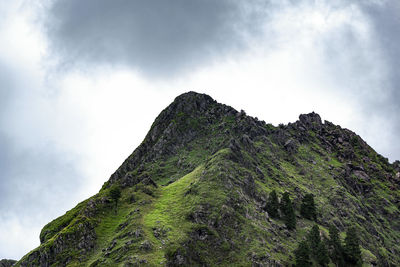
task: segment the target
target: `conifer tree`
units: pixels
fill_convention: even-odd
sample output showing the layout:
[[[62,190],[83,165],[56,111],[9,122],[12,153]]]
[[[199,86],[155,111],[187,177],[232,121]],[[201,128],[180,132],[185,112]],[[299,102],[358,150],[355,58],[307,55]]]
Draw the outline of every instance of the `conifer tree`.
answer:
[[[316,221],[317,217],[316,207],[315,205],[314,198],[312,194],[306,194],[303,199],[302,202],[300,212],[303,217],[308,219]]]
[[[327,266],[329,263],[330,262],[325,239],[324,240],[320,242],[316,250],[315,257],[316,260],[320,266]]]
[[[330,237],[329,244],[330,258],[335,265],[341,267],[345,265],[344,260],[344,256],[342,244],[339,236],[339,232],[337,228],[333,225],[330,225],[329,230],[329,239]]]
[[[279,218],[279,210],[278,212],[279,207],[279,203],[277,195],[275,190],[273,190],[270,194],[268,199],[267,206],[267,211],[269,215],[273,218]]]
[[[320,231],[318,225],[314,225],[308,234],[307,239],[308,242],[313,256],[314,256],[315,258],[317,249],[321,242],[320,233]]]
[[[361,250],[360,250],[358,234],[357,235],[357,230],[353,227],[352,227],[347,230],[346,235],[344,249],[344,253],[346,262],[353,265],[360,266],[362,265]]]
[[[121,189],[118,185],[114,185],[113,188],[112,186],[109,192],[110,197],[112,198],[115,204],[115,213],[117,213],[118,201],[121,196]]]
[[[298,247],[295,251],[294,254],[295,252],[296,267],[308,267],[312,266],[312,263],[310,259],[310,249],[306,241],[303,241],[299,243]]]
[[[288,191],[287,193],[286,191],[283,195],[281,203],[281,209],[284,215],[284,218],[283,218],[288,229],[291,230],[296,228],[296,218],[295,213],[292,202],[291,202]]]

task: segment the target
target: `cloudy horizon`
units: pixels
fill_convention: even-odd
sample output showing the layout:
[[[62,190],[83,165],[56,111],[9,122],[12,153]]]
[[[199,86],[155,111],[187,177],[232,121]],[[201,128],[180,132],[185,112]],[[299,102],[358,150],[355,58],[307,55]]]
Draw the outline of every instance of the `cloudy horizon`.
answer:
[[[378,152],[392,161],[400,158],[399,132],[400,128],[400,62],[400,2],[393,0],[340,1],[317,0],[285,1],[269,0],[245,1],[223,0],[164,1],[50,0],[38,2],[33,0],[0,1],[0,197],[0,258],[18,259],[39,245],[39,233],[43,226],[95,193],[131,152],[140,144],[155,118],[179,94],[189,91],[209,94],[214,99],[274,125],[296,121],[300,114],[315,111],[327,120],[356,132]]]

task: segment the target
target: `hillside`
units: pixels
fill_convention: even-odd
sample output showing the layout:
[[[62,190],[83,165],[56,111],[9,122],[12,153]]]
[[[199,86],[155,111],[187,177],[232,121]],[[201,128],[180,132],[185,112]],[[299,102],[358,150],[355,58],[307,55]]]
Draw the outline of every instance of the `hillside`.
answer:
[[[284,266],[295,262],[294,252],[313,225],[317,223],[323,237],[328,237],[328,227],[335,225],[343,241],[347,229],[354,226],[358,233],[364,265],[400,266],[400,162],[390,164],[387,159],[378,154],[356,134],[328,121],[322,122],[320,116],[314,113],[301,115],[296,122],[275,127],[213,100],[210,96],[190,92],[177,97],[156,119],[144,140],[105,183],[99,193],[82,202],[62,216],[47,224],[42,230],[40,236],[41,245],[17,261],[17,266],[256,266]],[[268,211],[269,195],[274,189],[280,199],[284,192],[288,192],[293,203],[297,221],[295,229],[288,229],[283,218],[272,218]],[[317,212],[316,222],[304,218],[300,213],[301,202],[308,193],[314,196]],[[116,203],[109,194],[115,188],[121,188],[121,196]]]

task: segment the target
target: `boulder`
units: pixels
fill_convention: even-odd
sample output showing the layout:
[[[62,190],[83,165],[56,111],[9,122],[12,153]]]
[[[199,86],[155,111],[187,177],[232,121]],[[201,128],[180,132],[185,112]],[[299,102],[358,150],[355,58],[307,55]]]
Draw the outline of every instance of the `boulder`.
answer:
[[[299,117],[300,122],[303,126],[304,128],[308,129],[317,130],[321,130],[322,126],[322,122],[321,118],[317,113],[313,112],[312,113],[306,114],[301,114]]]

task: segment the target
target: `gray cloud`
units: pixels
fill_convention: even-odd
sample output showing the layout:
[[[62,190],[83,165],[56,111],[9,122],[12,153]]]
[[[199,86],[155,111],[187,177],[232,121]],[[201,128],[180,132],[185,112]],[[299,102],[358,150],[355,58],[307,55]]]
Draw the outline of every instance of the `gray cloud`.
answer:
[[[86,1],[72,0],[57,0],[51,5],[45,25],[50,41],[51,50],[61,56],[61,64],[68,66],[79,64],[96,63],[127,64],[137,69],[145,75],[160,76],[164,77],[175,74],[179,71],[189,71],[205,62],[214,60],[216,56],[223,56],[244,46],[249,29],[257,32],[257,9],[240,1],[228,0],[215,1],[211,0],[196,1],[178,0],[171,1],[155,0],[142,1],[138,0],[129,1],[123,0],[110,1],[106,0],[90,0]]]
[[[371,116],[376,116],[389,123],[389,128],[391,139],[390,146],[386,152],[392,160],[396,159],[400,159],[400,142],[393,140],[398,140],[399,136],[400,128],[400,64],[399,60],[400,56],[400,1],[382,1],[378,4],[368,3],[361,4],[362,9],[368,17],[374,32],[374,37],[377,44],[380,55],[380,60],[386,70],[382,70],[385,74],[385,78],[375,91],[368,93],[364,105],[364,111]]]
[[[383,89],[387,89],[390,91],[390,95],[387,99],[391,103],[390,107],[384,106],[379,106],[384,110],[387,108],[391,108],[393,112],[400,111],[400,64],[399,60],[400,56],[400,2],[396,1],[385,1],[381,6],[369,5],[362,6],[363,8],[368,15],[374,28],[374,32],[376,33],[376,39],[379,44],[383,59],[387,66],[388,75],[387,84],[383,85]]]
[[[342,0],[333,2],[308,0],[298,1],[272,1],[262,0],[249,2],[228,0],[214,1],[210,0],[198,1],[177,0],[173,1],[152,0],[148,1],[100,0],[81,1],[77,0],[54,0],[50,6],[44,22],[51,50],[59,59],[60,67],[92,68],[98,64],[128,65],[148,77],[166,78],[193,72],[196,68],[217,62],[222,58],[236,56],[250,48],[248,44],[261,43],[271,54],[282,44],[278,41],[281,35],[288,34],[273,28],[273,20],[278,18],[288,8],[296,9],[300,11],[305,7],[317,10],[328,10],[332,13],[336,11],[345,9],[355,14],[353,20],[357,20],[357,11],[361,10],[363,16],[372,28],[371,36],[373,47],[368,47],[353,25],[345,25],[321,39],[316,48],[324,51],[326,70],[332,77],[332,84],[343,87],[336,93],[355,100],[355,104],[366,114],[364,118],[375,117],[390,125],[390,134],[395,137],[400,128],[399,110],[400,91],[398,87],[400,80],[398,59],[400,55],[399,40],[400,42],[399,2],[394,0],[380,1],[372,0],[360,1]],[[380,151],[390,155],[391,160],[399,157],[400,145]]]
[[[37,231],[45,224],[73,206],[82,185],[83,179],[81,172],[77,167],[76,161],[78,157],[69,153],[46,138],[46,129],[25,127],[19,118],[25,117],[28,121],[41,115],[31,110],[21,110],[20,107],[29,107],[29,101],[35,101],[34,89],[18,81],[28,77],[6,66],[10,64],[0,62],[0,187],[0,236],[0,258],[16,258],[24,254],[39,243],[38,236],[39,232],[35,232],[35,239],[31,239],[33,230]],[[26,239],[19,240],[19,245],[16,240],[10,241],[2,234],[7,233],[11,237],[26,235]],[[47,123],[50,127],[55,122],[49,121]],[[17,233],[18,226],[22,229]]]

